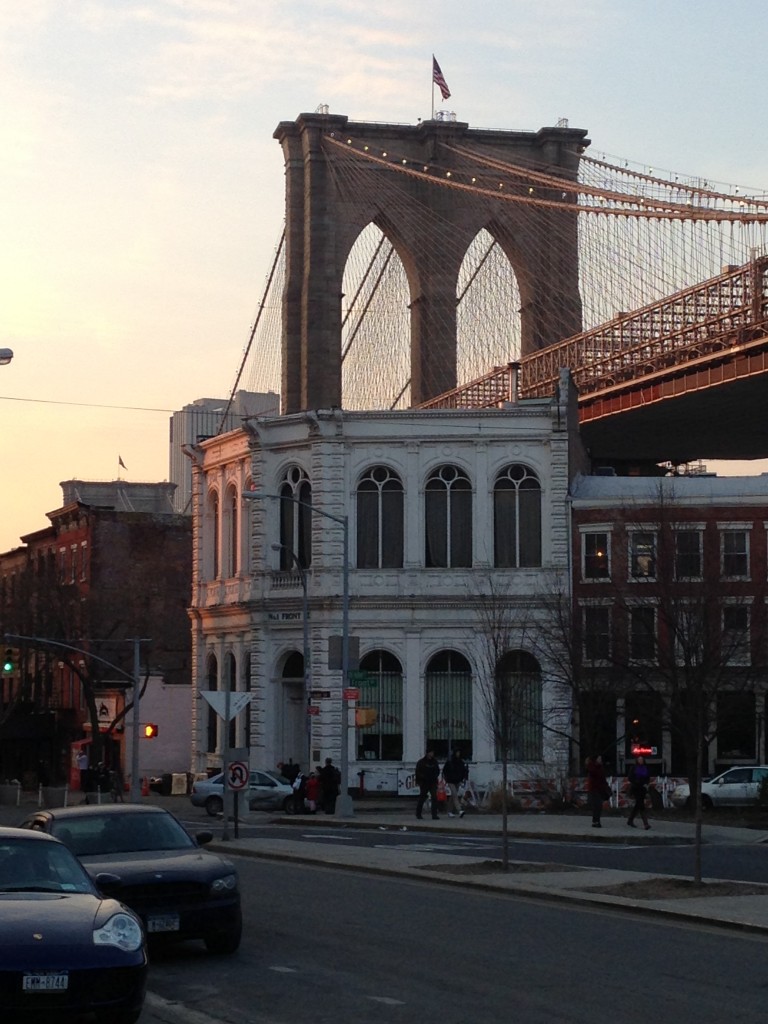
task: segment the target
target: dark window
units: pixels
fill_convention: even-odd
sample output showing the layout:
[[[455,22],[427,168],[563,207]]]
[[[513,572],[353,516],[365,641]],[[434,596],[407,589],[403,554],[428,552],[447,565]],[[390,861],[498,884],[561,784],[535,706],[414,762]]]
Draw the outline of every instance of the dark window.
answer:
[[[468,477],[454,466],[443,466],[436,469],[427,482],[425,494],[425,566],[430,567],[451,568],[472,566],[472,489]]]
[[[587,661],[609,661],[611,650],[610,638],[611,618],[611,608],[604,606],[588,606],[583,609],[584,633],[584,656]]]
[[[630,655],[633,660],[640,661],[650,661],[654,660],[656,649],[656,637],[655,633],[656,621],[655,611],[653,607],[644,606],[631,609],[629,618],[630,628]]]
[[[749,573],[748,568],[748,541],[747,532],[743,530],[723,530],[721,534],[722,556],[722,574],[726,577],[747,577]]]
[[[754,693],[732,692],[725,692],[717,695],[717,746],[719,759],[741,759],[754,758],[756,754],[756,698]]]
[[[444,651],[432,657],[426,671],[426,718],[427,732],[425,749],[433,749],[439,759],[447,758],[453,749],[460,748],[465,759],[472,759],[472,679],[470,665],[465,657],[454,651]]]
[[[402,668],[397,658],[385,651],[374,651],[361,658],[360,669],[369,677],[360,683],[360,698],[356,712],[358,758],[364,760],[382,760],[401,761],[403,756],[403,687]]]
[[[511,465],[498,475],[494,488],[494,527],[495,567],[532,567],[541,565],[541,488],[538,478],[523,465]]]
[[[702,574],[702,535],[700,530],[677,530],[675,534],[675,576],[679,579],[693,579],[700,578]]]
[[[215,753],[217,749],[218,725],[218,716],[214,709],[206,703],[207,714],[206,731],[206,751],[209,753]],[[207,682],[207,690],[214,691],[218,689],[218,668],[216,656],[212,655],[208,659]]]
[[[399,477],[387,468],[381,466],[372,468],[360,482],[357,493],[357,568],[401,568],[403,563],[404,499],[403,487]]]

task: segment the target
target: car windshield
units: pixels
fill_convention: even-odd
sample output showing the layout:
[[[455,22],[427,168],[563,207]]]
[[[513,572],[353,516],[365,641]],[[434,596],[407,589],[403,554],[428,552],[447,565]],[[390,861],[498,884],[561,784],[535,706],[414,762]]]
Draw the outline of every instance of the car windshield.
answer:
[[[176,850],[194,847],[194,842],[174,817],[166,813],[106,813],[69,817],[61,821],[54,820],[51,828],[52,834],[63,841],[77,857],[155,850]]]
[[[93,893],[93,885],[81,865],[66,847],[56,843],[19,839],[0,839],[0,892],[13,892],[24,891],[66,893]]]

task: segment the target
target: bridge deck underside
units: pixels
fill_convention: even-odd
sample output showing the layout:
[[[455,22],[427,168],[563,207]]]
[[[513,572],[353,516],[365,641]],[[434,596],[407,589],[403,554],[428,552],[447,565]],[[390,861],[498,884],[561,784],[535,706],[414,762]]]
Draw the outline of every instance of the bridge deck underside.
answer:
[[[630,391],[583,396],[579,403],[582,437],[593,459],[611,461],[663,461],[682,462],[703,459],[735,460],[768,458],[768,353],[762,351],[712,367],[692,368],[665,380],[638,380]]]

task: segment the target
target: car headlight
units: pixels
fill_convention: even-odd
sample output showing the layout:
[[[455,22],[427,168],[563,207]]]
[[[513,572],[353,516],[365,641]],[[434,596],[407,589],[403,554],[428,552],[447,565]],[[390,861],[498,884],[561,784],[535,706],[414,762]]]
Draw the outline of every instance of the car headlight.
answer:
[[[93,930],[93,940],[95,945],[105,945],[114,946],[126,951],[133,952],[141,948],[143,941],[143,935],[141,927],[135,919],[126,913],[117,913],[111,917],[103,927]]]
[[[238,885],[237,874],[229,874],[214,880],[211,884],[211,892],[216,894],[235,891]]]

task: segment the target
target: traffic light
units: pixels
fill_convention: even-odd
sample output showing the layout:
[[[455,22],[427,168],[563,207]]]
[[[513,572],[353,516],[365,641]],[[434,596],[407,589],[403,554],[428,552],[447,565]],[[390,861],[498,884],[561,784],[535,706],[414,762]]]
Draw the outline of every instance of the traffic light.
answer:
[[[144,725],[144,737],[149,739],[150,738],[156,738],[158,734],[158,728],[157,724],[153,723],[148,723]]]
[[[5,652],[3,664],[3,673],[12,673],[15,668],[15,662],[13,650],[9,648]]]

